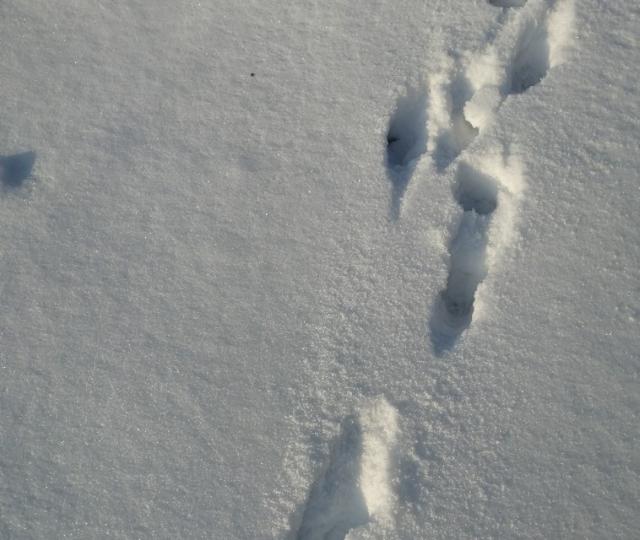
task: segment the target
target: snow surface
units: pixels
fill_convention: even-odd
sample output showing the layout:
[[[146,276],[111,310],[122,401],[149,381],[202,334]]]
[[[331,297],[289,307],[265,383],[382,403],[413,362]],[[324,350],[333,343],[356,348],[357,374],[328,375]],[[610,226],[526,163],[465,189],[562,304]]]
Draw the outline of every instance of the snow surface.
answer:
[[[640,187],[639,4],[632,0],[474,0],[307,2],[4,0],[0,5],[2,100],[0,108],[0,539],[167,538],[330,540],[461,538],[636,538],[640,527]]]

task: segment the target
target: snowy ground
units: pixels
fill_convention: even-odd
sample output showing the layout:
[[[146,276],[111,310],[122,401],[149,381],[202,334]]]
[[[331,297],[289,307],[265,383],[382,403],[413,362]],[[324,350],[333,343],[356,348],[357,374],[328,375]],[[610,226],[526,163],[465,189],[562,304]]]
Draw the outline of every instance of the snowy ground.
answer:
[[[265,1],[7,0],[0,3],[1,81],[0,138],[0,539],[177,538],[324,540],[479,538],[635,538],[640,527],[640,186],[640,81],[638,76],[640,5],[632,0]]]

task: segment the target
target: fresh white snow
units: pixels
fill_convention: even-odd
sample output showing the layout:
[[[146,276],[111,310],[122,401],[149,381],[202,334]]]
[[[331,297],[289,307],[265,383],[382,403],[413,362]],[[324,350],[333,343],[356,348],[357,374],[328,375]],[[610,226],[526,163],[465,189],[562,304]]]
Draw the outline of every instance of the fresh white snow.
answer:
[[[0,539],[169,538],[324,540],[507,538],[636,538],[640,527],[640,155],[639,4],[631,0],[476,0],[305,2],[7,0],[1,3],[0,220]]]

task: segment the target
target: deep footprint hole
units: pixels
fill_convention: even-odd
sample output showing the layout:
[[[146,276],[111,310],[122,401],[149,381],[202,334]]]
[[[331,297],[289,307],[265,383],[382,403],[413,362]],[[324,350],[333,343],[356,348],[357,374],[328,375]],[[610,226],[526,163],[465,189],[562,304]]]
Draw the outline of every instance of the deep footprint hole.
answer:
[[[471,325],[477,288],[487,275],[486,251],[490,218],[488,214],[482,215],[472,210],[465,211],[455,235],[449,246],[450,258],[450,267],[445,290],[440,293],[430,320],[431,339],[435,354],[441,354],[454,347],[463,332]]]
[[[0,157],[0,180],[5,188],[14,189],[20,187],[25,181],[31,177],[36,158],[36,153],[32,151],[28,151],[22,153]]]
[[[456,200],[465,211],[474,211],[478,214],[483,215],[491,214],[497,208],[498,190],[498,183],[491,177],[484,174],[465,163],[460,163],[456,177],[456,186],[454,189],[454,196]]]
[[[469,326],[473,312],[476,290],[487,274],[488,270],[486,262],[486,248],[488,241],[487,234],[489,226],[489,220],[487,215],[482,215],[473,211],[469,211],[464,214],[457,232],[450,246],[451,265],[446,288],[441,295],[448,315],[446,323],[453,329],[463,329]]]
[[[387,163],[390,168],[394,169],[406,167],[413,161],[425,152],[427,143],[426,122],[427,97],[425,91],[409,90],[406,95],[399,98],[394,112],[391,118],[387,135]]]
[[[550,54],[549,37],[545,23],[530,23],[523,33],[519,41],[516,53],[512,61],[509,76],[509,94],[520,94],[539,83],[544,79],[550,67]]]
[[[419,157],[427,151],[427,93],[425,88],[422,86],[418,88],[408,88],[406,93],[399,98],[390,120],[386,138],[387,143],[386,148],[385,161],[388,177],[391,183],[391,193],[390,216],[392,220],[399,219],[402,200],[412,176]]]
[[[486,255],[491,216],[498,206],[498,184],[496,180],[465,163],[461,163],[458,168],[454,190],[454,197],[464,212],[457,230],[449,246],[450,260],[449,272],[445,289],[441,292],[431,317],[430,327],[432,344],[436,353],[440,354],[453,347],[462,333],[471,325],[477,288],[487,276],[488,270]]]

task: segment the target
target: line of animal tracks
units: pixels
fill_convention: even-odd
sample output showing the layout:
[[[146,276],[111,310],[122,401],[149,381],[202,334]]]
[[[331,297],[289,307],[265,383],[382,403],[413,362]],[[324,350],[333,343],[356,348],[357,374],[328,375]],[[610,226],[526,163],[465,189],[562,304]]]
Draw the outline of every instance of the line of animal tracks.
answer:
[[[460,211],[450,239],[448,276],[431,309],[429,324],[430,341],[436,355],[442,355],[453,348],[472,323],[480,295],[483,303],[490,300],[482,296],[481,284],[490,273],[495,271],[500,252],[507,247],[513,235],[526,182],[523,169],[516,151],[515,136],[493,147],[482,140],[487,128],[500,120],[498,111],[507,100],[515,99],[543,81],[551,69],[563,62],[563,53],[569,45],[573,18],[573,0],[488,0],[486,4],[498,9],[496,30],[479,50],[445,56],[440,68],[426,77],[418,74],[398,98],[389,122],[385,160],[391,187],[389,214],[391,221],[401,220],[411,193],[425,185],[415,174],[420,160],[430,159],[431,181],[438,180],[451,183],[452,196]],[[296,514],[289,538],[293,540],[343,540],[347,538],[382,537],[393,525],[393,508],[398,498],[394,491],[394,450],[399,433],[398,413],[384,398],[368,402],[356,413],[344,419],[327,463],[310,489],[306,501]]]
[[[472,322],[479,287],[491,270],[512,235],[518,214],[518,206],[525,187],[524,173],[517,154],[512,151],[513,140],[492,150],[474,151],[474,143],[479,141],[490,125],[499,120],[498,112],[506,100],[515,98],[541,82],[552,68],[560,64],[569,41],[573,12],[573,0],[516,1],[512,0],[494,0],[488,3],[502,8],[499,29],[481,50],[462,53],[444,60],[442,68],[425,82],[412,83],[399,98],[390,122],[387,137],[387,167],[392,186],[390,216],[394,221],[401,218],[404,203],[419,185],[413,178],[418,163],[425,155],[431,158],[435,175],[445,180],[453,178],[452,193],[461,210],[457,231],[449,241],[449,268],[448,279],[432,309],[429,324],[431,343],[436,354],[442,354],[453,347]],[[453,166],[454,175],[448,173]]]

